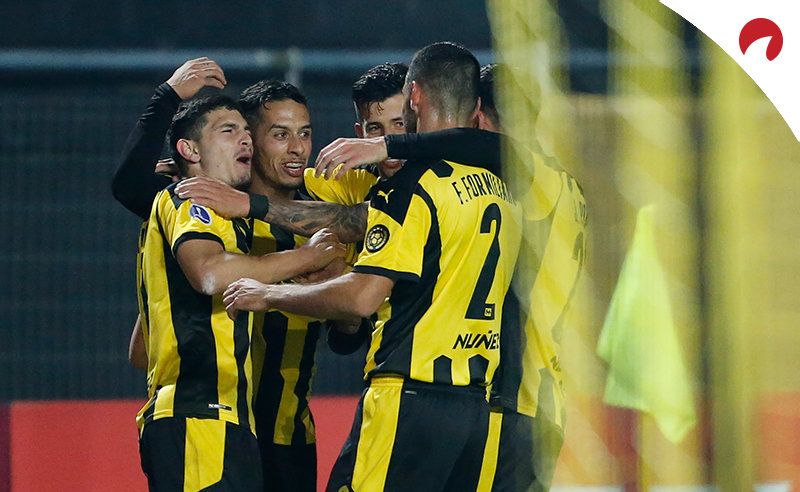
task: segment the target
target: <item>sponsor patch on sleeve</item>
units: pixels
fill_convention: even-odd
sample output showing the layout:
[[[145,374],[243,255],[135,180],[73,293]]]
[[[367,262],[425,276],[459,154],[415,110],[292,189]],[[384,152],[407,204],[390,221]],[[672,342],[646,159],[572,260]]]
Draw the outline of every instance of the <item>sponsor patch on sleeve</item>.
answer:
[[[367,234],[365,240],[365,247],[367,251],[373,253],[378,251],[383,248],[388,241],[390,234],[389,229],[385,226],[381,224],[377,224],[370,229]]]
[[[189,216],[197,220],[206,225],[210,225],[212,221],[211,215],[208,210],[204,207],[199,205],[193,204],[189,210]]]

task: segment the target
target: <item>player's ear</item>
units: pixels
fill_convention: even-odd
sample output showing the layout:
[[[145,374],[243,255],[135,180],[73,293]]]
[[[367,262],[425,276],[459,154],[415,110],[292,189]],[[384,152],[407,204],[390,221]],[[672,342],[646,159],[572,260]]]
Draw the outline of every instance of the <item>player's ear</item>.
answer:
[[[477,124],[477,128],[481,129],[486,130],[489,122],[489,120],[486,114],[482,111],[478,111],[475,120]]]
[[[364,138],[365,136],[364,129],[362,125],[358,122],[354,123],[354,129],[355,135],[359,138]]]
[[[478,97],[475,109],[470,117],[470,121],[472,121],[474,126],[478,128],[483,128],[481,124],[482,122],[482,118],[486,117],[483,112],[481,108],[481,101],[480,97]]]
[[[414,81],[410,81],[410,89],[409,104],[412,110],[416,111],[417,113],[418,109],[419,103],[422,97],[421,89],[419,85]]]
[[[183,158],[183,159],[189,163],[198,163],[200,160],[200,155],[195,142],[191,140],[185,139],[179,139],[176,144],[176,148],[178,152]]]

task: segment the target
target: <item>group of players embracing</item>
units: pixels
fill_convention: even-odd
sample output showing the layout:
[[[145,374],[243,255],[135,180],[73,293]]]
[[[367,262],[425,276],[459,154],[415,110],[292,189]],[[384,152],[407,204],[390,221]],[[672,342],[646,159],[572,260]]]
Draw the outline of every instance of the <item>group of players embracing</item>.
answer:
[[[366,384],[350,432],[327,482],[327,491],[390,491],[547,490],[563,437],[563,395],[556,340],[585,256],[586,205],[577,182],[539,149],[524,148],[501,135],[500,116],[494,103],[494,66],[483,67],[464,47],[443,41],[418,50],[409,65],[386,63],[368,70],[353,84],[356,138],[339,138],[322,150],[311,168],[312,125],[306,98],[297,87],[283,81],[263,80],[245,89],[236,100],[220,93],[197,98],[203,87],[225,88],[227,81],[221,66],[206,57],[187,61],[158,89],[128,139],[112,187],[116,199],[142,219],[137,266],[139,316],[131,339],[130,362],[147,371],[148,401],[138,414],[141,462],[151,490],[314,491],[317,485],[315,431],[308,402],[316,345],[322,335],[335,353],[351,353],[368,343],[364,377]],[[504,181],[500,150],[506,143],[524,176]],[[158,162],[167,134],[172,160]]]

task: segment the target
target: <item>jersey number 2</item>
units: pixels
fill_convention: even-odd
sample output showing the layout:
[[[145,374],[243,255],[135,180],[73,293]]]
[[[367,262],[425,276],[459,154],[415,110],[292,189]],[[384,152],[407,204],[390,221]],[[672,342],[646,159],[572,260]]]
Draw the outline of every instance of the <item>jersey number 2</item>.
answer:
[[[466,319],[491,320],[495,318],[495,304],[486,302],[493,283],[500,253],[499,234],[501,223],[501,214],[499,205],[492,203],[485,210],[482,219],[480,231],[483,235],[491,233],[491,223],[496,222],[493,240],[480,273],[465,316]]]

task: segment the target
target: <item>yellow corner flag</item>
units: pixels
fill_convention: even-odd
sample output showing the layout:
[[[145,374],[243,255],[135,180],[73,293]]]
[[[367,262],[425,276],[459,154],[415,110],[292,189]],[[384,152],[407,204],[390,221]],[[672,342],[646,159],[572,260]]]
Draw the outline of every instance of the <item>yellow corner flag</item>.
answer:
[[[655,420],[662,433],[672,442],[678,443],[696,423],[697,419],[692,389],[675,331],[666,279],[658,258],[655,240],[654,205],[649,205],[639,210],[632,245],[625,260],[598,343],[597,353],[610,365],[604,397],[606,404],[632,408],[650,414]]]

